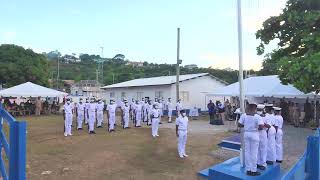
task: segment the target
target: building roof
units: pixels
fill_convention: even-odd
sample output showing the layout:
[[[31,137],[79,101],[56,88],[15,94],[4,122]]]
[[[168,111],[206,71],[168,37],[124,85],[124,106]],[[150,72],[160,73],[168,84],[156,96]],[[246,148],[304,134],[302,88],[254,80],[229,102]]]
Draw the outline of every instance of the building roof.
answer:
[[[286,85],[282,84],[278,76],[276,75],[273,75],[269,76],[261,76],[251,77],[244,80],[244,92],[245,96],[258,97],[280,97],[278,98],[287,97],[301,97],[305,95],[305,94],[293,86],[289,84],[290,85]],[[221,96],[239,96],[239,82],[237,82],[215,90],[211,93],[208,93],[208,95]]]
[[[60,97],[67,96],[68,94],[63,92],[48,88],[29,82],[27,82],[22,84],[3,90],[0,91],[0,96],[5,97]]]
[[[106,86],[102,87],[103,89],[116,88],[130,87],[149,86],[164,85],[168,85],[176,83],[176,76],[161,76],[157,77],[147,78],[136,79],[119,83]],[[194,74],[180,75],[179,78],[180,82],[184,81],[201,77],[206,76],[210,76],[220,82],[224,84],[228,84],[226,82],[213,76],[212,76],[208,73],[202,73],[198,74]]]

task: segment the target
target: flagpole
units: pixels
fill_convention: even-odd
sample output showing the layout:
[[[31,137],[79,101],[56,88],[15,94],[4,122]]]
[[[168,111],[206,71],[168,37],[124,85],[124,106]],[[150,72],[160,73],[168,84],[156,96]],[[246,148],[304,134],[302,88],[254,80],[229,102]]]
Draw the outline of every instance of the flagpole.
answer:
[[[239,91],[240,109],[241,113],[245,113],[244,100],[244,96],[243,73],[243,59],[242,40],[242,23],[241,4],[241,0],[237,0],[237,13],[238,31],[238,45],[239,71]],[[242,151],[240,153],[241,164],[244,168],[245,165],[244,157],[245,159],[244,152],[244,143],[243,138],[244,136],[242,131],[241,133],[241,149]]]

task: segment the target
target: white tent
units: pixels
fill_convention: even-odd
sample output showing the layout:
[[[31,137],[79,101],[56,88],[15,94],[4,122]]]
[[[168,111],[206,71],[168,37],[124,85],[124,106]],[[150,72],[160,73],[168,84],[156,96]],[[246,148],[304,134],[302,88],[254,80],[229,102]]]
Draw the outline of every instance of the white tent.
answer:
[[[284,97],[289,98],[300,98],[313,97],[315,96],[310,96],[306,94],[305,94],[296,88],[291,85],[283,85],[277,75],[272,75],[270,76],[261,76],[251,77],[244,80],[244,93],[246,97],[269,97],[280,98]],[[237,82],[230,85],[220,88],[217,89],[211,93],[208,93],[207,96],[232,96],[234,97],[239,96],[239,82]]]
[[[63,92],[48,88],[29,82],[27,82],[22,84],[6,89],[0,91],[0,96],[5,97],[60,97],[67,96],[68,94]]]

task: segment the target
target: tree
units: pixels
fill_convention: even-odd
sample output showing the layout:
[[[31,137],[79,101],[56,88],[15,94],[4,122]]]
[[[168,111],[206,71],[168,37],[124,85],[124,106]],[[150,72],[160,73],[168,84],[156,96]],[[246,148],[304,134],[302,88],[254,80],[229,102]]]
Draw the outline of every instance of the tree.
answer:
[[[30,81],[34,83],[46,86],[48,85],[49,69],[48,62],[45,56],[34,52],[30,49],[25,49],[22,47],[15,45],[4,44],[0,46],[0,83],[5,85],[5,87],[9,87]]]
[[[46,55],[49,61],[50,60],[57,60],[61,55],[61,53],[57,50],[53,51],[52,51],[46,54]]]
[[[261,55],[265,53],[265,46],[274,40],[279,40],[278,45],[279,47],[271,52],[264,61],[263,70],[269,69],[271,73],[277,73],[284,84],[290,83],[305,92],[315,91],[320,89],[320,80],[319,82],[320,74],[320,5],[319,0],[288,0],[282,13],[278,16],[271,17],[263,23],[263,28],[257,31],[256,38],[261,40],[261,44],[257,48],[258,55]]]
[[[125,59],[125,55],[121,54],[116,54],[118,55],[115,55],[113,59],[120,60],[124,61]]]

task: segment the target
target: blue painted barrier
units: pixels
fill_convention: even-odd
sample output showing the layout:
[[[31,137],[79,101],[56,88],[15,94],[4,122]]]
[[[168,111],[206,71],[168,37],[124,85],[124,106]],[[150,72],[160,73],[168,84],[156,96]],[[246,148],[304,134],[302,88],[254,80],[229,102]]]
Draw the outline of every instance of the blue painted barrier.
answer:
[[[16,121],[14,117],[4,109],[0,102],[0,117],[1,121],[0,126],[0,148],[3,149],[9,163],[8,164],[9,167],[8,170],[9,173],[7,173],[7,169],[2,155],[3,151],[0,151],[0,169],[1,175],[4,180],[22,180],[26,179],[26,121]],[[7,123],[9,128],[9,140],[10,144],[8,143],[3,127],[3,123]]]
[[[240,166],[239,158],[238,157],[230,159],[224,162],[205,169],[198,172],[198,175],[204,179],[224,180],[227,179],[258,179],[256,180],[270,179],[277,180],[275,179],[288,180],[320,180],[320,129],[318,129],[316,133],[312,135],[307,138],[307,146],[306,150],[302,156],[295,164],[290,170],[285,173],[279,170],[279,166],[270,167],[268,166],[269,171],[265,171],[261,176],[254,177],[250,177],[246,176],[244,170]]]

